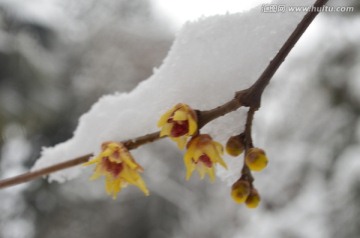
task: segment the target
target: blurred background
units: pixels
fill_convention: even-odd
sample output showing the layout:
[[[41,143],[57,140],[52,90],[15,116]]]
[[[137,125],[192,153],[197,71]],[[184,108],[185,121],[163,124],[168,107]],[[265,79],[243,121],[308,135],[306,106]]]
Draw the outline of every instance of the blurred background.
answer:
[[[0,238],[39,238],[112,237],[151,238],[186,237],[193,238],[246,237],[303,238],[307,237],[328,238],[360,238],[360,2],[348,0],[346,5],[354,6],[354,11],[349,13],[322,13],[304,36],[276,75],[264,96],[262,107],[255,119],[255,144],[266,149],[270,159],[270,167],[256,177],[255,186],[259,189],[262,199],[261,206],[253,211],[234,203],[230,197],[228,184],[218,179],[214,184],[194,178],[189,182],[185,182],[181,154],[164,142],[158,142],[146,149],[157,159],[146,168],[155,172],[144,176],[152,193],[150,197],[145,197],[135,188],[126,188],[116,201],[105,195],[102,180],[90,183],[87,175],[64,184],[50,183],[41,179],[0,191]],[[38,157],[42,146],[51,146],[70,138],[79,118],[103,94],[129,91],[152,74],[153,68],[159,66],[166,55],[178,30],[185,21],[207,15],[243,11],[251,6],[237,1],[191,1],[131,0],[47,0],[0,0],[0,178],[6,178],[27,171]],[[344,6],[343,1],[335,1],[331,4]]]

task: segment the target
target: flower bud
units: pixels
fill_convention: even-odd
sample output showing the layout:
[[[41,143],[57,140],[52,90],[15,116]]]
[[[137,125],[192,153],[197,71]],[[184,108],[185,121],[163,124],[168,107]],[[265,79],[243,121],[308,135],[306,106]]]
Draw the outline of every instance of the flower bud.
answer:
[[[226,150],[228,154],[235,157],[240,155],[243,151],[245,146],[244,145],[242,138],[239,136],[233,136],[229,138],[226,144]]]
[[[251,148],[247,153],[245,158],[245,162],[249,169],[253,171],[260,171],[264,169],[267,165],[268,164],[268,160],[265,154],[264,150],[257,148]]]
[[[236,203],[244,203],[250,193],[250,184],[248,181],[241,179],[237,180],[232,186],[231,191],[231,196]]]
[[[253,188],[250,192],[250,193],[245,202],[246,206],[249,208],[254,208],[258,207],[259,204],[261,199],[259,194],[257,190]]]

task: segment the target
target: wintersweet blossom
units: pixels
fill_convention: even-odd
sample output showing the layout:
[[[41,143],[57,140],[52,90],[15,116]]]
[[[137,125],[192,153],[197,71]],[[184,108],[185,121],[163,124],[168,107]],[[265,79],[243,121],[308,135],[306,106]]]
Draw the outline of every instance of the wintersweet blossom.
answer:
[[[198,128],[197,121],[197,117],[195,111],[185,104],[179,103],[174,107],[163,114],[158,122],[158,127],[161,127],[160,137],[168,136],[177,143],[179,148],[182,149],[184,148],[187,141],[188,137],[193,135],[197,132]]]
[[[98,156],[83,165],[89,165],[96,164],[93,175],[92,175],[91,179],[96,179],[101,176],[105,176],[105,182],[106,192],[110,195],[115,199],[117,195],[123,187],[125,187],[129,184],[135,185],[148,196],[149,192],[143,180],[139,174],[141,172],[143,172],[143,168],[134,160],[132,156],[124,145],[120,143],[114,142],[106,142],[102,144],[102,152]]]
[[[187,146],[187,150],[184,156],[184,162],[187,170],[186,179],[188,180],[191,176],[194,170],[196,169],[200,176],[202,180],[207,172],[212,182],[215,178],[215,164],[219,163],[219,164],[225,168],[227,167],[221,156],[223,153],[223,146],[219,143],[213,140],[210,135],[206,134],[201,134],[194,137],[188,142]]]

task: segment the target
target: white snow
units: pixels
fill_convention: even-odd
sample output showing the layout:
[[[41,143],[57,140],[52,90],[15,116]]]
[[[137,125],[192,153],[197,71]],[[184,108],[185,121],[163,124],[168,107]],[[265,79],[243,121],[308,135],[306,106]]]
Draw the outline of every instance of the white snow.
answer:
[[[204,110],[213,108],[222,104],[231,99],[236,91],[250,86],[258,77],[302,18],[305,12],[293,13],[262,13],[261,5],[247,12],[207,17],[191,23],[187,23],[179,33],[172,47],[160,68],[155,70],[153,76],[140,84],[130,93],[116,93],[104,96],[85,114],[81,117],[73,138],[52,148],[44,148],[41,157],[32,169],[35,170],[79,156],[89,153],[98,153],[101,142],[112,140],[119,141],[143,135],[157,130],[156,123],[161,114],[179,102],[187,103],[196,109]],[[211,134],[216,139],[223,143],[229,135],[240,131],[245,117],[244,111],[229,114],[207,125],[201,132]],[[82,172],[82,166],[58,172],[50,175],[48,179],[62,182],[76,177]],[[314,0],[293,0],[292,5],[306,5],[313,4]],[[278,2],[285,4],[287,0]],[[219,171],[223,174],[228,172]]]
[[[235,13],[251,9],[252,8],[260,3],[270,2],[270,0],[253,0],[249,1],[227,0],[218,1],[200,0],[192,1],[194,0],[172,0],[170,4],[168,0],[153,0],[153,4],[155,5],[155,9],[161,13],[169,16],[167,20],[173,21],[176,27],[179,27],[187,21],[192,20],[198,19],[200,15],[203,16],[209,16],[217,14],[228,13]]]

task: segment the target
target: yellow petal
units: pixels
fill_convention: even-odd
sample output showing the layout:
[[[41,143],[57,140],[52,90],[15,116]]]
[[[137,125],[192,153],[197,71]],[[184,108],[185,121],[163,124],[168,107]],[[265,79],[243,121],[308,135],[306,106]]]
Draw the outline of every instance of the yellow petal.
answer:
[[[212,162],[217,163],[218,163],[222,166],[227,169],[227,165],[226,164],[223,160],[221,156],[220,156],[218,152],[215,148],[215,147],[211,145],[210,147],[210,145],[205,147],[205,153],[208,155]]]
[[[226,164],[222,158],[222,157],[219,156],[217,160],[220,165],[226,169],[228,169]]]
[[[172,140],[176,142],[180,150],[183,150],[185,147],[187,140],[187,136],[183,136],[179,137],[175,137],[177,138],[171,137]]]
[[[149,190],[147,188],[145,183],[141,177],[140,176],[137,180],[135,185],[147,196],[149,196]]]
[[[206,170],[205,166],[202,164],[198,164],[197,167],[197,169],[199,173],[201,179],[204,179]]]
[[[182,110],[177,110],[174,114],[173,119],[176,121],[183,121],[187,120],[187,112]]]
[[[119,176],[124,179],[128,182],[132,184],[136,184],[136,180],[137,180],[139,176],[138,173],[130,169],[126,166],[124,166],[122,171],[121,171]]]
[[[184,156],[184,161],[185,165],[192,163],[192,159],[194,154],[194,150],[191,148],[188,150],[187,150]]]
[[[215,169],[213,165],[211,168],[206,168],[208,169],[208,173],[210,178],[210,181],[213,182],[215,181]]]
[[[195,166],[192,164],[186,167],[186,180],[189,180],[192,174],[195,169]]]
[[[157,125],[159,126],[157,127],[162,127],[163,125],[167,123],[168,119],[170,118],[172,113],[176,110],[174,109],[170,109],[172,110],[169,110],[162,115],[159,120]]]
[[[103,175],[103,170],[101,166],[97,166],[95,169],[94,173],[93,174],[90,178],[90,180],[94,180],[98,178],[102,175]]]
[[[213,145],[214,144],[217,151],[221,156],[224,152],[222,151],[224,151],[223,146],[219,143],[215,141],[213,141]]]
[[[120,175],[120,177],[124,179],[129,183],[136,186],[142,191],[143,191],[146,196],[150,195],[149,194],[149,192],[147,188],[146,187],[145,183],[141,177],[136,171],[132,170],[125,166],[123,170]]]
[[[113,151],[118,148],[119,148],[119,143],[115,142],[109,142],[105,143],[105,148],[107,148],[112,151]]]
[[[128,166],[132,169],[136,169],[139,168],[139,164],[137,164],[130,154],[131,153],[123,153],[121,157],[122,161]]]
[[[89,161],[82,164],[84,166],[86,166],[98,163],[100,160],[101,162],[101,157],[97,156],[99,157],[96,157],[90,160]]]
[[[197,131],[197,123],[191,116],[188,120],[189,126],[189,130],[188,134],[190,135],[194,135]]]
[[[165,123],[161,129],[160,136],[161,137],[170,135],[173,125],[174,124],[167,123],[166,124]]]
[[[109,148],[107,148],[103,151],[100,153],[99,157],[108,157],[112,155],[114,151],[114,150],[108,147]]]
[[[195,168],[194,164],[192,160],[193,151],[189,150],[185,153],[184,158],[184,162],[186,169],[186,180],[190,180],[188,179],[191,177],[192,173],[193,172]]]
[[[112,193],[112,186],[113,188],[112,183],[112,179],[108,178],[106,178],[105,183],[105,189],[107,193],[107,194],[111,195]]]
[[[199,157],[201,157],[204,153],[202,150],[198,149],[197,148],[194,152],[194,157],[193,155],[194,162],[198,163],[197,162],[199,161]]]
[[[117,198],[117,194],[121,191],[122,186],[121,182],[122,183],[121,179],[119,178],[116,179],[111,182],[112,183],[111,186],[111,192],[113,195],[113,199],[116,199]]]
[[[204,153],[208,155],[208,156],[212,162],[216,162],[218,157],[219,157],[219,155],[216,150],[214,146],[211,144],[209,144],[204,147]]]

